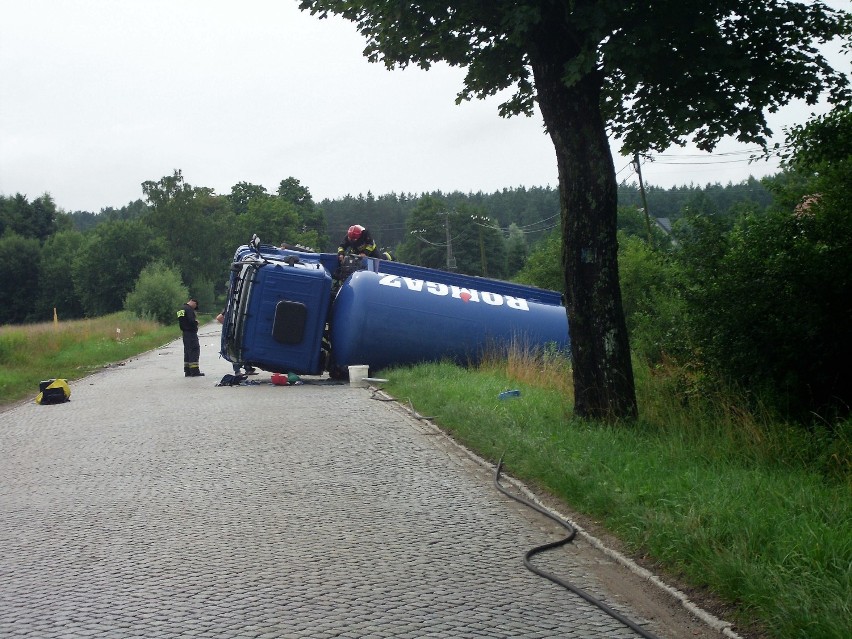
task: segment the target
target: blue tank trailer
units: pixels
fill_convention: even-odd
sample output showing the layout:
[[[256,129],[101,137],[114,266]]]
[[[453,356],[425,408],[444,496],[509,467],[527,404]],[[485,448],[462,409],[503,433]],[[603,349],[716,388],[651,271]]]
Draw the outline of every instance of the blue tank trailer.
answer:
[[[349,365],[368,365],[371,373],[392,366],[447,359],[466,365],[478,362],[486,351],[504,350],[511,344],[568,350],[569,338],[567,314],[559,292],[373,258],[348,258],[342,269],[337,256],[255,243],[237,248],[231,268],[229,290],[221,336],[221,355],[228,361],[273,372],[318,375],[328,371],[332,378],[346,378]]]

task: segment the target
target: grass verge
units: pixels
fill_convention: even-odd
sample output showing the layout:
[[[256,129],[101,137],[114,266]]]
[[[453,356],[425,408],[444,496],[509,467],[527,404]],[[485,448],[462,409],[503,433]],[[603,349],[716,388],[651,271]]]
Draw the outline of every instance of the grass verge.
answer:
[[[37,395],[39,381],[52,378],[79,379],[108,364],[120,361],[164,344],[180,336],[175,326],[163,326],[155,322],[136,319],[124,312],[93,319],[74,320],[64,322],[0,327],[0,405],[6,405]]]
[[[563,500],[575,511],[589,516],[620,538],[634,555],[729,604],[742,633],[781,638],[795,637],[844,639],[852,635],[852,527],[848,465],[831,462],[839,455],[848,460],[848,442],[822,441],[818,436],[784,424],[765,423],[717,405],[717,411],[686,406],[661,391],[665,381],[639,370],[636,390],[644,405],[643,418],[636,425],[608,426],[572,420],[570,396],[563,385],[570,374],[545,362],[515,361],[510,356],[508,363],[489,362],[473,372],[444,362],[382,372],[390,381],[384,388],[401,401],[410,400],[420,414],[434,415],[444,430],[482,456],[495,461],[504,454],[507,471]],[[512,388],[522,391],[517,399],[498,399],[499,392]]]

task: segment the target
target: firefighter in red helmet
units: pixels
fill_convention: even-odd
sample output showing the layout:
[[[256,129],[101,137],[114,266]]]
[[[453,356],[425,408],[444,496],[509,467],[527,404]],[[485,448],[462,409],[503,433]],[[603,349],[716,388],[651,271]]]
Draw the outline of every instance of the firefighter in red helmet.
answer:
[[[340,244],[338,250],[338,260],[342,262],[345,254],[349,252],[357,255],[371,257],[380,257],[377,246],[368,229],[360,225],[353,225],[349,227],[346,235]]]

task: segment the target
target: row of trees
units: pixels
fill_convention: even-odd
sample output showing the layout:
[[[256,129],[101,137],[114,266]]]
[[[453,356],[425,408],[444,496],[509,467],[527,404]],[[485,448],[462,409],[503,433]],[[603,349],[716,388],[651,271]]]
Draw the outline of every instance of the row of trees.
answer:
[[[0,265],[5,275],[0,285],[0,323],[10,323],[49,320],[55,310],[63,319],[106,314],[122,309],[143,268],[157,262],[173,269],[191,293],[209,308],[216,294],[224,291],[230,260],[236,247],[247,242],[254,232],[273,244],[285,240],[315,246],[325,241],[325,221],[307,189],[292,177],[282,181],[276,193],[244,183],[237,184],[229,195],[216,195],[210,188],[194,187],[185,182],[180,170],[171,175],[141,184],[147,201],[134,203],[122,210],[106,210],[104,218],[82,232],[73,227],[75,220],[91,221],[87,215],[69,215],[59,211],[48,194],[30,202],[24,196],[0,197]]]
[[[528,245],[533,245],[558,224],[559,201],[557,190],[547,187],[519,187],[491,193],[432,192],[419,194],[384,194],[377,197],[370,193],[336,199],[324,199],[320,204],[326,218],[329,229],[345,229],[355,220],[371,229],[385,246],[396,247],[409,239],[407,222],[424,195],[443,204],[444,211],[452,213],[462,209],[482,217],[487,217],[494,224],[506,230],[512,223],[525,230]],[[340,238],[333,236],[332,241],[337,242]]]
[[[551,187],[517,187],[490,193],[435,192],[419,194],[386,194],[375,196],[371,193],[322,200],[319,205],[323,212],[329,229],[335,231],[323,250],[333,250],[347,227],[354,221],[366,225],[385,246],[393,249],[409,239],[408,221],[423,197],[427,196],[443,205],[443,211],[451,214],[463,210],[487,218],[502,230],[508,240],[512,224],[522,233],[528,246],[533,247],[559,225],[559,192]],[[733,207],[742,206],[744,202],[764,208],[773,200],[771,194],[759,180],[749,177],[740,183],[688,185],[666,188],[647,185],[645,198],[651,217],[675,220],[687,212],[707,214],[728,214]],[[620,207],[643,208],[643,200],[636,181],[618,185],[618,203]]]
[[[30,201],[24,196],[0,197],[0,261],[9,275],[0,286],[0,322],[42,321],[51,317],[54,307],[63,318],[94,316],[118,309],[143,267],[155,261],[174,268],[191,292],[207,301],[223,291],[230,255],[255,232],[267,243],[291,242],[333,252],[349,224],[357,222],[369,227],[380,244],[391,249],[401,261],[444,269],[452,259],[452,268],[462,273],[510,279],[522,268],[530,251],[558,226],[558,192],[550,187],[506,189],[493,193],[443,193],[346,197],[315,204],[309,190],[292,177],[281,181],[275,193],[243,181],[234,186],[228,195],[216,195],[212,189],[192,186],[179,172],[142,185],[145,197],[119,209],[106,208],[96,213],[80,211],[64,214],[48,194]],[[648,189],[648,200],[662,209],[680,201],[682,208],[670,217],[677,218],[681,210],[726,215],[733,208],[760,206],[753,195],[765,187],[751,178],[741,185]],[[644,234],[646,228],[643,216],[637,213],[638,186],[623,184],[622,224]]]

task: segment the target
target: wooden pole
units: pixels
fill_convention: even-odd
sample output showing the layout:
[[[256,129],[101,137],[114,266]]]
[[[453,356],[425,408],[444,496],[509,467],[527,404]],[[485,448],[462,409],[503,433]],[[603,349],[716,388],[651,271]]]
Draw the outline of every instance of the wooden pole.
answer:
[[[634,155],[634,163],[636,172],[639,180],[640,192],[645,218],[649,245],[653,247],[653,241],[652,230],[644,185],[641,170],[641,166],[638,151]]]

